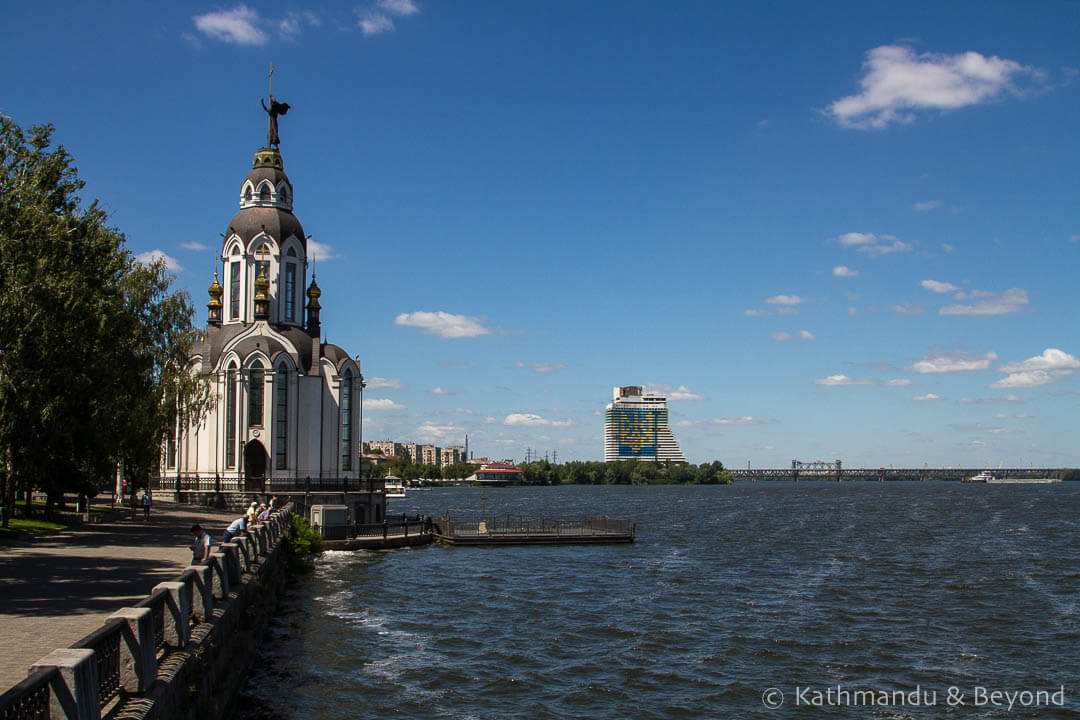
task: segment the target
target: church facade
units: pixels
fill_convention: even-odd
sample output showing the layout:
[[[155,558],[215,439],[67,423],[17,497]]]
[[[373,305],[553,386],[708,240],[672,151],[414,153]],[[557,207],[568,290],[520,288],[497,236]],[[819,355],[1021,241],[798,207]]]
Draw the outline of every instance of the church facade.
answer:
[[[321,341],[320,297],[303,227],[293,211],[294,192],[274,136],[255,153],[253,166],[239,185],[239,209],[227,225],[220,250],[221,278],[216,270],[209,288],[207,327],[192,350],[192,370],[208,379],[216,404],[208,417],[194,425],[176,428],[164,444],[158,485],[162,490],[247,493],[250,497],[306,490],[362,490],[360,463],[363,378],[359,364],[341,347]],[[382,521],[383,513],[371,502],[356,506],[358,522]]]

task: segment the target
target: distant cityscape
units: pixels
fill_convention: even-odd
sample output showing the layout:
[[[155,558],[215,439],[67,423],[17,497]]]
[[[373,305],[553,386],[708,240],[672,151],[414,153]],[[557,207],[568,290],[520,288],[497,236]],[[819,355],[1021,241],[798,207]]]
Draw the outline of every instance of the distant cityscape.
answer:
[[[381,458],[388,460],[396,458],[408,458],[412,463],[430,465],[440,468],[463,463],[484,464],[491,462],[488,458],[468,458],[468,438],[464,446],[439,447],[434,445],[389,440],[366,442],[362,443],[362,451],[365,458],[377,461]]]

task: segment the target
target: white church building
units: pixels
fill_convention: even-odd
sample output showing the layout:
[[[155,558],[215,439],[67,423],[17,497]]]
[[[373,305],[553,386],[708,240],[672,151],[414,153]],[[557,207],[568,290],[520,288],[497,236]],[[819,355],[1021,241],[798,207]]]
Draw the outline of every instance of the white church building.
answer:
[[[361,481],[360,462],[363,377],[358,363],[342,347],[321,341],[319,290],[309,256],[306,235],[293,211],[294,191],[276,144],[276,116],[271,116],[272,133],[267,146],[255,152],[253,166],[239,185],[239,209],[227,225],[220,251],[221,280],[216,272],[209,288],[207,328],[192,350],[193,370],[208,378],[217,404],[207,419],[195,425],[179,428],[165,440],[159,476],[154,484],[159,491],[237,496],[243,499],[302,492],[338,492],[338,502],[345,500],[340,492],[368,495],[348,498],[358,522],[382,522],[385,506],[372,481]]]

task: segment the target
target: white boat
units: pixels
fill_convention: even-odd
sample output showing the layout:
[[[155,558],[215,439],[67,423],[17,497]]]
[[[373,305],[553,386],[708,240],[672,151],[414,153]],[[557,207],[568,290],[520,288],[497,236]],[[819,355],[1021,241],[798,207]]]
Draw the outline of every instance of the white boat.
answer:
[[[385,480],[385,496],[387,499],[400,498],[406,497],[406,489],[400,478],[389,476]]]
[[[992,474],[988,471],[984,471],[974,476],[963,479],[962,482],[969,483],[989,483],[996,482],[996,480]]]

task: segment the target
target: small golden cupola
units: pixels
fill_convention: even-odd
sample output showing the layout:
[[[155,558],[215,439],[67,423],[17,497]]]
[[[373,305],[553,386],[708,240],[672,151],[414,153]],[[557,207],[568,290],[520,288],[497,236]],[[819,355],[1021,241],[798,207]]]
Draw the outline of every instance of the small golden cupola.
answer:
[[[214,279],[208,289],[210,299],[207,304],[208,312],[208,324],[218,326],[220,326],[222,321],[222,304],[223,288],[219,282],[217,270],[215,268]]]

